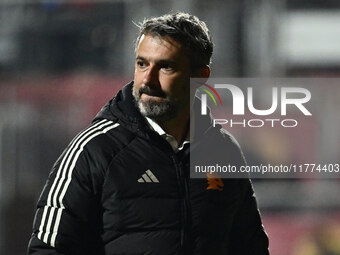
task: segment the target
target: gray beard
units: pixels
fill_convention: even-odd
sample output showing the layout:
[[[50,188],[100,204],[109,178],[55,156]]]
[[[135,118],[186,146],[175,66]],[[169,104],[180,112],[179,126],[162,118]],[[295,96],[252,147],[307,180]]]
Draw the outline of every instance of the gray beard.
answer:
[[[150,118],[156,121],[167,121],[172,119],[177,115],[178,109],[174,102],[169,99],[167,99],[163,102],[155,102],[151,100],[143,101],[141,101],[141,96],[139,92],[134,89],[133,90],[133,97],[134,95],[136,105],[140,111],[143,116]]]

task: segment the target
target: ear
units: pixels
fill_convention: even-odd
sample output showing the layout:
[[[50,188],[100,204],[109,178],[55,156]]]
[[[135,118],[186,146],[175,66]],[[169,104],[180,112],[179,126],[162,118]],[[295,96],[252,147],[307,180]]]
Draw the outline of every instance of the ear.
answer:
[[[202,85],[199,85],[203,83],[207,83],[206,82],[210,76],[210,68],[207,64],[206,66],[199,67],[192,71],[191,77],[194,78],[200,78],[200,82],[198,83],[194,83],[194,84],[191,88],[191,94],[192,92],[191,98],[193,99],[196,92],[196,89],[200,86]]]
[[[192,77],[199,78],[204,78],[208,79],[210,76],[210,68],[207,64],[206,66],[199,67],[193,71]]]

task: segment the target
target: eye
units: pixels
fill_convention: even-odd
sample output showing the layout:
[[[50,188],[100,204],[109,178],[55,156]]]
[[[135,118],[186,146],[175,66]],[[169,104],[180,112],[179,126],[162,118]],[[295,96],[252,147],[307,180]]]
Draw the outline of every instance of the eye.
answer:
[[[173,66],[172,66],[168,64],[162,64],[161,67],[162,70],[166,72],[170,72],[174,71],[174,70]]]
[[[140,68],[145,68],[146,67],[146,63],[145,65],[144,61],[138,60],[136,63],[136,65]]]

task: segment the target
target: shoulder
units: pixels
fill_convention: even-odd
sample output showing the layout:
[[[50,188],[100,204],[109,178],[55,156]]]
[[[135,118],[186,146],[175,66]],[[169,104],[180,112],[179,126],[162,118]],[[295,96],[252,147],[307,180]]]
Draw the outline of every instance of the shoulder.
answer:
[[[135,136],[130,132],[123,127],[117,122],[112,121],[107,119],[104,119],[97,121],[85,129],[76,136],[75,139],[82,140],[87,151],[92,152],[99,152],[103,150],[108,150],[113,151],[119,150],[125,147],[127,143],[129,143]]]
[[[130,141],[134,139],[134,135],[130,132],[129,132],[118,123],[107,119],[102,119],[93,123],[78,133],[70,143],[64,153],[68,158],[72,158],[75,162],[79,161],[76,159],[83,159],[84,163],[89,167],[91,171],[97,171],[100,169],[104,171],[111,161],[113,157],[121,151]]]
[[[241,150],[241,146],[240,145],[236,139],[231,133],[226,130],[222,128],[218,129],[218,130],[220,134],[223,138],[224,142],[227,142],[225,143],[232,145],[230,146],[234,146],[238,149]]]
[[[218,151],[225,154],[228,159],[238,165],[242,165],[246,164],[246,161],[242,150],[240,145],[236,139],[231,133],[224,129],[220,127],[216,127],[215,129],[216,135],[214,150]]]
[[[77,134],[64,151],[55,164],[53,168],[53,176],[58,176],[68,174],[74,180],[78,180],[83,183],[90,183],[89,185],[93,186],[95,190],[100,190],[100,185],[104,180],[108,169],[112,161],[118,153],[119,153],[134,139],[134,135],[116,122],[107,119],[103,119],[93,123]]]
[[[215,142],[217,142],[222,146],[227,146],[236,150],[241,151],[241,147],[237,140],[236,139],[231,133],[224,129],[220,127],[216,126],[214,129],[213,133],[215,134]]]

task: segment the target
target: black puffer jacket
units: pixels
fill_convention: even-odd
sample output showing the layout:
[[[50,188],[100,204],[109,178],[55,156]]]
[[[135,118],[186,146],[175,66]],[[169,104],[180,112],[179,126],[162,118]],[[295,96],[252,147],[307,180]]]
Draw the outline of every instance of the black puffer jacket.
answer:
[[[262,226],[251,184],[249,179],[223,179],[224,186],[222,190],[207,189],[208,184],[207,179],[189,179],[189,147],[208,150],[212,141],[221,141],[225,142],[226,160],[240,165],[244,164],[243,156],[238,146],[231,136],[217,128],[206,129],[210,126],[209,116],[207,120],[199,119],[202,123],[195,132],[195,142],[176,154],[167,142],[155,132],[150,129],[134,105],[131,93],[133,82],[125,86],[101,111],[94,120],[93,124],[76,136],[55,164],[39,200],[34,225],[33,233],[28,250],[28,255],[67,254],[71,255],[82,254],[108,255],[121,254],[217,254],[245,255],[268,254],[268,240]]]

